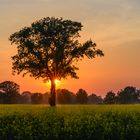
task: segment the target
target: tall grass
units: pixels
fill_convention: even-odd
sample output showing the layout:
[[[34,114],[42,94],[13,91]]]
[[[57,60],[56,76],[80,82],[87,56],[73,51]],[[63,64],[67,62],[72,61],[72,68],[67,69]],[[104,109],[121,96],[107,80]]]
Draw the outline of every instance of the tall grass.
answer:
[[[0,105],[0,140],[26,140],[24,139],[31,140],[140,140],[140,105],[64,105],[60,105],[56,107],[50,107],[46,105]]]

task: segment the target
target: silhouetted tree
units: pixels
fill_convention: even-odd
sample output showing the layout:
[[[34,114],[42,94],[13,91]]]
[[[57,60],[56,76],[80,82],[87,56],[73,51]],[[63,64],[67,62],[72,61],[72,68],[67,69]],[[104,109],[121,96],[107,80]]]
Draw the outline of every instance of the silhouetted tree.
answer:
[[[57,102],[60,104],[69,104],[74,103],[74,94],[68,90],[66,89],[59,89],[56,91],[57,95]]]
[[[12,81],[3,81],[5,82],[1,82],[0,85],[0,91],[5,92],[5,93],[12,92],[19,93],[20,86]]]
[[[103,100],[101,96],[97,96],[96,94],[92,94],[88,96],[88,103],[91,104],[99,104],[103,103]]]
[[[88,100],[88,97],[86,96],[88,96],[86,91],[83,89],[79,89],[77,93],[76,94],[76,99],[77,103],[84,104],[86,104]]]
[[[134,103],[138,103],[139,101],[140,94],[140,90],[136,89],[136,87],[129,86],[127,87],[122,90],[118,92],[118,97],[119,103],[125,104]]]
[[[1,83],[0,84],[0,90],[2,94],[1,95],[2,99],[3,97],[3,103],[9,104],[14,103],[20,103],[20,96],[19,92],[20,86],[12,81],[5,81]]]
[[[65,77],[70,76],[73,78],[78,78],[76,71],[79,68],[74,64],[79,60],[80,60],[86,56],[91,59],[96,57],[94,56],[103,56],[103,52],[99,49],[96,49],[96,44],[91,40],[89,40],[83,43],[84,44],[79,43],[78,37],[80,37],[79,32],[79,30],[80,32],[82,27],[81,23],[69,20],[64,20],[61,18],[51,18],[47,17],[33,23],[32,23],[30,27],[25,27],[21,29],[21,30],[11,35],[9,39],[11,41],[12,45],[13,43],[17,45],[17,49],[18,51],[16,55],[12,57],[13,62],[13,66],[12,68],[14,73],[20,74],[20,73],[24,71],[23,76],[28,73],[33,77],[38,78],[42,78],[46,81],[50,80],[51,82],[51,92],[50,104],[51,106],[55,106],[55,99],[56,95],[55,86],[55,79],[67,78]]]
[[[31,97],[31,100],[33,104],[40,104],[42,102],[43,96],[41,93],[33,93]]]
[[[106,95],[104,99],[104,103],[109,104],[115,104],[116,102],[116,98],[117,100],[115,93],[111,91],[109,91]]]

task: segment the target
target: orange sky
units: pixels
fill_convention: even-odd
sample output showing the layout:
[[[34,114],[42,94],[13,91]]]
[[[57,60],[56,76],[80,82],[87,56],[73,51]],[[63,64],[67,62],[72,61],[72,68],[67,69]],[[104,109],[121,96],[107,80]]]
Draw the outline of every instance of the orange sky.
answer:
[[[82,22],[84,27],[81,33],[81,37],[82,41],[91,38],[97,43],[97,47],[101,49],[105,52],[105,57],[92,60],[84,60],[79,62],[80,69],[78,72],[80,79],[76,80],[68,78],[68,79],[61,82],[60,88],[66,88],[72,91],[76,92],[80,88],[86,89],[88,93],[96,93],[99,95],[104,95],[108,91],[112,90],[117,91],[123,88],[128,85],[132,85],[140,88],[140,78],[139,74],[140,70],[140,54],[139,56],[140,48],[140,7],[139,9],[140,1],[138,0],[107,0],[109,1],[101,0],[26,0],[22,1],[16,0],[5,0],[0,2],[0,66],[0,82],[7,80],[12,80],[18,83],[21,87],[21,91],[28,90],[34,92],[44,92],[49,90],[48,86],[41,81],[43,80],[35,80],[29,77],[16,76],[12,76],[11,71],[11,58],[16,52],[16,47],[10,45],[8,38],[11,34],[23,27],[28,26],[34,21],[48,16],[61,17]]]

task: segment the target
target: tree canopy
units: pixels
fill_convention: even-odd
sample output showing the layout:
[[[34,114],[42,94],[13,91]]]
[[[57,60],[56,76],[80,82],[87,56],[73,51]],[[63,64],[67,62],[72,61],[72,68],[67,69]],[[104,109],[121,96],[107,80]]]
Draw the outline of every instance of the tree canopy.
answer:
[[[77,93],[76,92],[76,97],[77,103],[84,104],[86,104],[88,100],[88,96],[87,92],[83,89],[79,89]]]
[[[19,93],[20,87],[18,84],[12,81],[3,81],[5,82],[1,82],[0,85],[0,91],[4,93]]]
[[[16,32],[10,36],[9,40],[17,46],[17,54],[12,57],[13,63],[13,73],[17,73],[18,74],[23,73],[23,77],[26,74],[31,74],[29,75],[35,78],[42,78],[46,81],[51,80],[52,85],[51,88],[52,98],[55,98],[55,94],[54,96],[53,93],[55,93],[55,85],[54,80],[57,79],[65,78],[69,76],[73,78],[78,78],[77,72],[75,71],[79,69],[77,66],[75,62],[82,59],[86,56],[90,59],[94,58],[97,56],[102,56],[104,55],[102,51],[102,50],[96,48],[96,44],[90,39],[84,42],[83,44],[79,42],[80,32],[83,26],[80,22],[73,21],[69,20],[64,20],[61,18],[47,17],[32,23],[30,27],[25,27],[20,30],[21,31]]]
[[[107,104],[115,104],[117,99],[117,98],[114,92],[110,91],[108,93],[107,91],[106,97],[105,95],[104,102]]]
[[[14,82],[12,81],[3,81],[5,82],[1,82],[0,85],[0,103],[5,103],[9,104],[14,103],[18,103],[19,100],[18,99],[20,98],[19,89],[20,91],[20,86]]]
[[[130,103],[138,103],[140,98],[140,89],[139,91],[136,87],[130,86],[125,87],[123,90],[122,90],[118,92],[118,97],[119,103],[127,104]]]

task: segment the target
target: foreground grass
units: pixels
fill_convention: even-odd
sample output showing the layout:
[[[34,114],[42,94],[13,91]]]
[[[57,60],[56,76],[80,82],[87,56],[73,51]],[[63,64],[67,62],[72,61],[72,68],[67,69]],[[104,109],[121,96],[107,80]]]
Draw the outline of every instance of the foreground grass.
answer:
[[[140,140],[140,105],[59,105],[56,107],[50,107],[46,105],[0,105],[0,140],[26,140],[24,139],[31,140]]]

